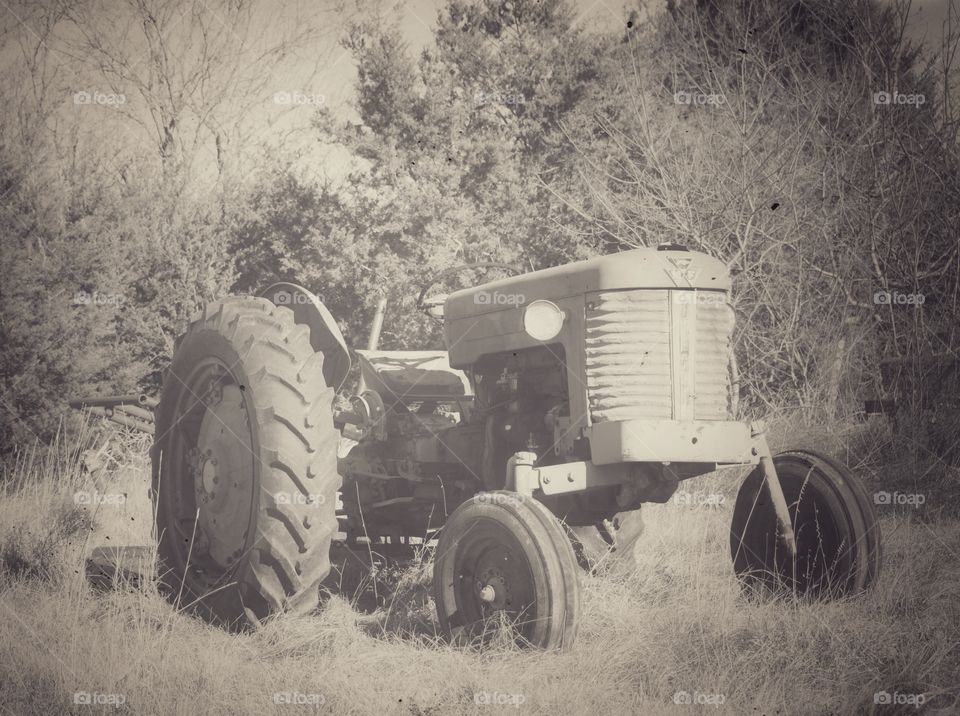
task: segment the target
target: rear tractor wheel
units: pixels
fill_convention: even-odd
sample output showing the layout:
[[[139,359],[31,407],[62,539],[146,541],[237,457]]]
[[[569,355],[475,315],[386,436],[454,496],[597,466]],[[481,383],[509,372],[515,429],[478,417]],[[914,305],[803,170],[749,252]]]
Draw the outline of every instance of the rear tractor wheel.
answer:
[[[433,586],[437,611],[442,629],[456,642],[488,642],[501,635],[521,645],[548,650],[570,648],[577,632],[580,604],[579,570],[573,549],[560,523],[544,505],[531,497],[507,491],[479,493],[456,509],[442,528],[435,553]]]
[[[281,612],[306,613],[317,607],[319,584],[329,574],[329,546],[337,527],[335,508],[340,479],[336,469],[337,432],[332,422],[333,389],[324,382],[323,355],[312,350],[308,327],[295,323],[292,311],[261,298],[232,297],[208,305],[179,340],[157,410],[152,484],[162,581],[165,593],[179,606],[189,607],[210,621],[232,627],[255,626],[268,617]]]
[[[762,468],[758,466],[746,479],[740,490],[736,501],[731,532],[731,549],[735,572],[747,589],[780,594],[787,592],[820,598],[838,598],[867,590],[877,578],[881,561],[880,532],[870,499],[860,480],[846,466],[811,451],[793,450],[774,456],[773,461],[786,501],[797,543],[797,556],[793,560],[782,537],[772,501],[767,489]]]

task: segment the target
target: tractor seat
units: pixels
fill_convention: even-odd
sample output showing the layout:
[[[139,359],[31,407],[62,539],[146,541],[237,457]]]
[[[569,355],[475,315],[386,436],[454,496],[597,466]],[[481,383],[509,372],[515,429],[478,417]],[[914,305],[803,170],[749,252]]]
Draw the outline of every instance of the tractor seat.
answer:
[[[458,399],[471,398],[472,392],[467,376],[461,371],[450,367],[447,351],[386,351],[356,350],[360,360],[361,376],[368,387],[381,395],[385,401],[391,398],[397,401],[406,403],[430,400]]]

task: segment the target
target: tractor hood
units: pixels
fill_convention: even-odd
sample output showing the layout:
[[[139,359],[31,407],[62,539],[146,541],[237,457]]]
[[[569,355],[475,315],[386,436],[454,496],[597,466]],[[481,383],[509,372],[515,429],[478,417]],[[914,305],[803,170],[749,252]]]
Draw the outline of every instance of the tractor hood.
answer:
[[[708,289],[730,291],[730,276],[724,263],[706,254],[692,251],[641,248],[590,259],[491,282],[450,294],[444,304],[444,317],[447,322],[520,307],[539,299],[555,301],[592,292],[634,289]]]

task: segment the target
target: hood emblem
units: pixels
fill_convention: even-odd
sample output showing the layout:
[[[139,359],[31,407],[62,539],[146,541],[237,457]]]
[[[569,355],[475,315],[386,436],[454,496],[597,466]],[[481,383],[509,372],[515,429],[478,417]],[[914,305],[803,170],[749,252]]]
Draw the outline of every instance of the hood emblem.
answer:
[[[677,286],[685,285],[689,286],[693,284],[700,272],[699,269],[689,268],[693,262],[693,257],[668,257],[667,260],[673,265],[674,269],[667,269],[668,274]]]

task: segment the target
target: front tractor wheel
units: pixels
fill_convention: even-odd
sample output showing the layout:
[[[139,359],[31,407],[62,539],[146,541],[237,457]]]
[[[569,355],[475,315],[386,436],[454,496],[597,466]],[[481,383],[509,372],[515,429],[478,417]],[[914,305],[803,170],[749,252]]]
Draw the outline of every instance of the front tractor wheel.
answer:
[[[758,466],[743,482],[736,501],[731,532],[731,549],[735,572],[747,589],[777,594],[792,593],[820,598],[839,598],[866,590],[877,578],[880,567],[880,529],[866,491],[857,477],[847,467],[811,451],[793,450],[774,456],[773,461],[786,501],[797,543],[797,556],[792,558],[781,534],[774,507],[767,488],[762,468]]]
[[[570,543],[558,521],[544,505],[531,497],[507,491],[479,493],[456,509],[442,528],[435,553],[433,586],[438,618],[447,636],[456,642],[477,640],[482,643],[504,634],[519,645],[548,650],[569,648],[576,635],[579,617],[580,589],[577,561]]]
[[[308,327],[294,323],[294,313],[263,298],[229,298],[208,305],[180,340],[166,378],[157,412],[152,484],[162,583],[166,594],[179,606],[190,607],[211,621],[233,627],[254,626],[278,612],[305,613],[317,606],[320,582],[329,572],[329,546],[336,529],[335,506],[340,479],[336,470],[337,432],[333,426],[331,404],[334,391],[323,379],[323,355],[312,350]]]

